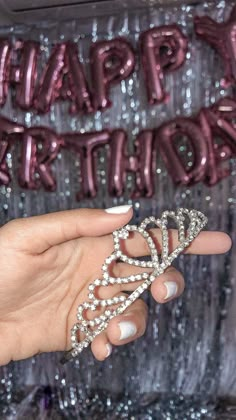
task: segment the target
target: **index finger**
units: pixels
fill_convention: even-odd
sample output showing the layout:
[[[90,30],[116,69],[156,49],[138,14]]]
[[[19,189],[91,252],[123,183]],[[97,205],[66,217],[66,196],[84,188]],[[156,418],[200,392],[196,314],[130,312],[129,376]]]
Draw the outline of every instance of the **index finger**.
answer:
[[[226,233],[217,231],[203,231],[194,239],[190,246],[186,248],[184,252],[188,254],[196,254],[200,255],[215,254],[222,254],[227,252],[231,248],[232,244],[231,238]],[[148,246],[147,242],[139,233],[135,232],[131,236],[122,243],[126,253],[136,257],[150,255],[150,250]],[[169,253],[173,251],[179,244],[178,239],[178,231],[173,229],[169,229]],[[154,241],[159,252],[161,252],[161,248],[162,242],[161,237],[161,233],[160,229],[150,229],[149,231]]]

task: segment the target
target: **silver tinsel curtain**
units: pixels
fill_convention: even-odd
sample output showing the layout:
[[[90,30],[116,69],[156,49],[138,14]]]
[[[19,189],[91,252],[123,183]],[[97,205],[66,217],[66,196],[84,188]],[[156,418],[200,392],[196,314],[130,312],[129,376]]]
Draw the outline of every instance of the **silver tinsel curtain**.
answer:
[[[156,304],[148,293],[144,296],[149,306],[149,320],[146,335],[134,343],[115,349],[109,359],[102,363],[95,361],[89,350],[83,353],[79,359],[65,366],[59,364],[59,354],[43,354],[28,360],[13,363],[1,368],[0,399],[0,419],[85,419],[90,420],[122,419],[163,420],[206,419],[236,419],[236,291],[235,277],[236,269],[233,249],[227,256],[182,256],[178,261],[178,267],[184,273],[186,289],[182,297],[176,301],[163,305]],[[178,115],[189,116],[198,112],[201,107],[209,106],[222,97],[234,93],[232,88],[226,89],[219,86],[222,75],[222,61],[213,49],[204,42],[197,40],[193,28],[193,16],[205,14],[220,22],[226,20],[235,2],[231,0],[172,5],[164,8],[154,2],[152,6],[124,11],[112,16],[70,21],[62,23],[48,22],[1,28],[0,35],[14,39],[30,39],[40,41],[42,48],[42,66],[47,61],[53,44],[70,39],[80,44],[80,60],[89,68],[88,52],[91,43],[101,39],[109,39],[122,35],[136,45],[141,32],[151,27],[176,22],[189,38],[189,50],[186,62],[177,72],[168,75],[166,84],[171,95],[169,103],[152,107],[148,106],[138,61],[133,75],[112,89],[111,98],[115,105],[105,112],[87,116],[72,116],[68,114],[68,105],[61,101],[53,105],[49,113],[40,116],[33,112],[24,112],[13,107],[10,94],[1,114],[29,127],[43,125],[60,132],[87,131],[121,127],[128,131],[130,152],[135,138],[140,129],[158,127],[161,123]],[[53,167],[57,182],[57,192],[23,190],[19,187],[15,173],[19,163],[19,151],[16,146],[7,156],[12,175],[11,185],[0,187],[1,219],[2,224],[13,218],[20,217],[79,207],[105,207],[132,202],[135,210],[133,222],[137,222],[147,215],[158,215],[163,209],[181,206],[199,209],[209,217],[208,229],[228,231],[234,241],[236,217],[235,209],[236,199],[236,158],[230,160],[231,175],[211,188],[201,183],[191,187],[175,187],[163,163],[159,162],[155,179],[155,195],[148,199],[131,200],[130,195],[135,180],[128,174],[125,194],[119,199],[109,196],[107,185],[107,167],[106,150],[99,149],[97,172],[99,183],[98,193],[95,199],[76,201],[80,166],[79,159],[71,153],[63,151],[55,162]]]

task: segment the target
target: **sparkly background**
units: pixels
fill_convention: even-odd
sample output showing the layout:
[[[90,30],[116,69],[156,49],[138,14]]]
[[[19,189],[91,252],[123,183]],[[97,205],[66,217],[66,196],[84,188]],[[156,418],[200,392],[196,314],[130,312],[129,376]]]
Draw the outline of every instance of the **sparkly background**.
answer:
[[[182,298],[163,306],[156,304],[149,295],[144,296],[151,310],[146,335],[136,342],[122,348],[116,348],[110,358],[103,363],[95,361],[89,351],[71,364],[62,367],[58,362],[60,354],[43,354],[31,359],[10,364],[1,368],[0,399],[0,418],[5,419],[123,419],[214,419],[236,419],[236,313],[235,278],[236,268],[232,255],[217,257],[181,257],[177,263],[186,278],[186,290]],[[57,103],[46,116],[42,116],[12,108],[10,96],[1,114],[28,126],[45,125],[59,132],[72,131],[84,132],[106,128],[122,127],[129,132],[129,152],[132,153],[134,136],[143,128],[152,128],[177,115],[188,116],[196,112],[203,106],[208,106],[227,94],[233,95],[232,89],[227,91],[220,87],[223,70],[221,59],[208,45],[196,39],[193,29],[193,15],[206,14],[219,21],[226,19],[235,1],[213,1],[197,5],[163,8],[156,6],[123,12],[115,16],[95,18],[87,21],[72,21],[58,24],[45,22],[37,25],[0,28],[0,36],[41,41],[42,68],[49,56],[53,43],[70,39],[79,42],[81,59],[88,71],[88,53],[91,42],[121,35],[126,37],[136,46],[140,32],[154,26],[177,22],[189,38],[189,50],[186,63],[181,69],[167,77],[166,85],[170,95],[169,104],[152,107],[148,106],[138,59],[135,73],[128,79],[112,89],[111,98],[116,103],[110,110],[90,116],[69,116],[66,102]],[[27,191],[19,188],[15,174],[19,161],[19,151],[16,147],[8,156],[8,164],[12,171],[13,181],[9,187],[0,187],[1,224],[13,218],[78,207],[104,207],[131,202],[130,193],[133,187],[133,175],[127,176],[127,187],[122,199],[109,198],[106,177],[106,150],[100,150],[98,157],[98,170],[99,190],[96,199],[77,202],[75,198],[79,185],[80,164],[75,155],[67,151],[63,151],[54,165],[58,187],[55,193]],[[134,221],[138,221],[146,215],[157,214],[164,209],[179,206],[194,207],[204,212],[209,218],[209,228],[228,231],[234,240],[236,192],[236,159],[230,159],[231,176],[210,188],[200,183],[191,188],[174,186],[161,160],[157,166],[155,182],[156,192],[153,198],[134,201],[135,214]],[[187,153],[183,145],[181,151]]]

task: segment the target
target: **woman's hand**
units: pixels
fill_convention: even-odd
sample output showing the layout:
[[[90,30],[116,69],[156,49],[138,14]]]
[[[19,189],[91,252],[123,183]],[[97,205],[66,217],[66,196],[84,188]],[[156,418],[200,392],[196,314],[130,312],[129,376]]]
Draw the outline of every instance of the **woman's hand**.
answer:
[[[70,349],[70,329],[76,321],[77,306],[87,300],[87,287],[95,278],[101,278],[101,269],[104,259],[113,252],[112,232],[128,223],[132,217],[132,210],[130,206],[121,206],[110,211],[85,209],[73,210],[14,220],[0,228],[0,334],[1,338],[0,357],[0,365],[6,365],[9,361],[27,358],[41,352],[63,351]],[[125,344],[141,336],[145,331],[147,319],[147,306],[142,300],[138,299],[123,314],[112,319],[106,331],[96,337],[91,346],[94,356],[99,360],[103,360],[110,354],[111,346]],[[181,274],[172,267],[151,284],[151,293],[157,302],[163,303],[179,296],[184,291],[184,280]],[[220,254],[228,251],[231,246],[231,240],[225,233],[215,232],[201,232],[186,252],[197,254]],[[133,235],[126,243],[127,254],[134,257],[146,255],[148,251],[145,241],[138,235]],[[131,286],[118,285],[99,288],[99,298],[107,298],[136,289],[138,281]],[[127,276],[133,268],[123,263],[117,263],[114,269],[115,276]],[[173,243],[176,242],[176,232],[173,232]],[[158,229],[152,232],[158,238]]]

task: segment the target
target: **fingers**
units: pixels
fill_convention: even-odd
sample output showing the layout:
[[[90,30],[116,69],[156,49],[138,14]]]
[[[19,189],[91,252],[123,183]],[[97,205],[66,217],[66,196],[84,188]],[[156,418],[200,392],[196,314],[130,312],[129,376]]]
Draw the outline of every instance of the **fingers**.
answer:
[[[19,246],[21,250],[24,250],[39,254],[45,251],[52,246],[83,236],[98,236],[105,235],[123,226],[128,223],[132,216],[132,206],[119,206],[112,209],[105,210],[95,209],[78,209],[53,213],[21,219],[17,219],[10,222],[3,226],[0,230],[0,238],[8,239],[12,246]],[[231,240],[229,236],[222,232],[209,232],[205,231],[200,233],[199,235],[186,250],[187,253],[196,254],[219,254],[227,252],[231,246]],[[134,233],[125,241],[124,246],[126,253],[133,256],[142,256],[150,254],[147,243],[139,233]],[[178,244],[177,230],[169,230],[170,244],[170,253]],[[161,246],[161,233],[159,229],[152,229],[150,231],[159,251]],[[111,235],[106,245],[110,250],[113,249],[113,240]]]
[[[151,292],[153,297],[156,301],[160,303],[164,303],[169,301],[180,296],[183,292],[185,286],[184,279],[181,273],[173,267],[170,267],[153,282],[151,286]]]
[[[121,345],[126,344],[140,337],[145,333],[146,327],[147,322],[148,310],[146,303],[140,299],[138,299],[129,307],[125,313],[114,318],[110,322],[107,328],[107,337],[109,342],[113,345]]]
[[[23,219],[16,219],[3,226],[0,230],[0,237],[8,239],[13,245],[23,247],[33,253],[40,254],[52,246],[83,236],[101,236],[120,228],[129,222],[133,214],[131,206],[120,206],[108,210],[92,209],[78,209],[47,214],[40,216],[36,216]]]
[[[108,357],[111,353],[112,345],[116,345],[118,346],[129,343],[142,336],[146,330],[148,310],[147,305],[141,299],[137,299],[130,307],[128,307],[125,313],[114,318],[110,321],[106,331],[97,336],[91,344],[91,348],[94,355],[97,359],[101,361]],[[160,303],[165,303],[181,295],[184,289],[184,280],[182,274],[173,267],[170,267],[166,272],[158,277],[153,283],[151,287],[151,292],[154,299]],[[113,285],[109,293],[109,298],[123,293],[118,293],[118,289],[127,290],[127,286],[129,290],[135,290],[140,282],[135,282],[135,283],[127,285]],[[105,290],[100,292],[100,298],[107,298],[108,291],[104,288],[100,287]],[[112,289],[114,293],[110,293]]]
[[[185,253],[192,254],[221,254],[227,252],[231,248],[232,242],[230,237],[226,233],[222,232],[217,232],[204,231],[199,234],[194,240],[188,248],[186,248]],[[137,257],[143,256],[150,255],[150,251],[146,240],[138,233],[132,232],[129,238],[121,242],[123,251],[127,255]],[[171,252],[177,247],[178,243],[178,231],[171,229],[169,231],[169,252]],[[161,252],[161,246],[162,242],[160,229],[151,229],[150,232],[153,239],[159,252]],[[110,238],[109,248],[113,248],[113,240],[114,239]]]
[[[177,270],[171,266],[152,283],[151,291],[154,298],[158,303],[163,303],[171,298],[177,297],[183,293],[184,287],[184,280],[182,274]],[[108,299],[118,295],[122,292],[126,292],[127,291],[131,292],[135,290],[138,286],[142,284],[144,280],[143,280],[120,284],[115,284],[107,286],[102,286],[97,289],[97,297],[100,299]],[[119,263],[119,277],[126,277],[131,274],[136,274],[149,271],[142,268],[131,267],[127,264]],[[153,271],[149,269],[150,272]]]
[[[112,352],[112,345],[108,340],[108,338],[106,332],[102,332],[102,333],[95,337],[95,338],[91,344],[91,349],[93,353],[97,360],[102,361],[108,357],[109,357]]]
[[[145,331],[147,322],[147,312],[148,314],[147,305],[140,299],[132,303],[132,309],[131,307],[127,309],[127,312],[114,318],[110,321],[106,331],[97,336],[93,341],[91,345],[91,349],[94,355],[98,360],[102,361],[111,354],[112,345],[122,345],[132,341],[143,335]]]

